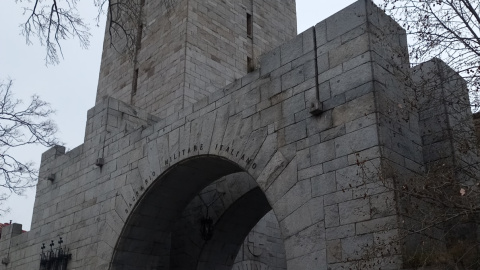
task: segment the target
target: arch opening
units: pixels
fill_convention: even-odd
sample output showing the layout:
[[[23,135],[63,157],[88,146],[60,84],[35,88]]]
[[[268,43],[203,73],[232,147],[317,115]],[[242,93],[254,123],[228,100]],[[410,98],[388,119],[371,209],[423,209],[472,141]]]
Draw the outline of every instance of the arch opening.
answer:
[[[284,249],[278,224],[265,195],[253,178],[236,164],[223,158],[212,156],[202,156],[180,162],[156,179],[138,202],[130,214],[117,243],[112,260],[110,269],[165,269],[180,270],[231,269],[236,265],[236,269],[246,264],[246,250],[250,256],[256,256],[254,251],[264,247],[269,233],[267,226],[258,226],[264,217],[268,217],[270,228],[276,223],[276,244],[281,243],[281,248],[275,247],[280,259],[252,263],[264,265],[271,264],[270,269],[285,269]],[[214,232],[211,240],[202,239],[200,219],[208,212],[214,223]],[[263,247],[255,246],[254,236],[248,236],[252,233],[263,239]],[[257,232],[251,230],[257,225]],[[258,232],[261,227],[263,234]]]

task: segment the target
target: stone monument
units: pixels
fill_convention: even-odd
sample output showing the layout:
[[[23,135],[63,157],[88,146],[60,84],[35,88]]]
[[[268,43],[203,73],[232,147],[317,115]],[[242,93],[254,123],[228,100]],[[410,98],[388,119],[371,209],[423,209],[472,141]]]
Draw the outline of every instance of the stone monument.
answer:
[[[360,0],[296,36],[295,1],[260,0],[176,0],[168,10],[155,1],[145,0],[141,35],[133,61],[110,46],[109,38],[105,41],[95,108],[88,111],[84,143],[69,152],[59,146],[46,151],[42,156],[31,230],[20,234],[21,226],[16,223],[2,233],[0,244],[1,269],[38,269],[43,261],[41,255],[60,247],[56,240],[61,238],[68,269],[266,269],[270,270],[345,269],[407,269],[410,249],[393,242],[399,238],[405,217],[395,188],[404,178],[423,173],[425,167],[445,156],[431,154],[433,143],[425,127],[434,125],[430,116],[449,120],[448,104],[443,104],[446,112],[432,116],[432,108],[440,105],[423,101],[421,110],[412,105],[418,95],[405,81],[405,74],[411,73],[404,30],[369,0]],[[441,146],[457,157],[474,157],[461,151],[446,137],[442,137]],[[440,61],[424,64],[432,69],[445,66]],[[446,92],[455,85],[441,85]],[[468,109],[462,115],[471,116]]]

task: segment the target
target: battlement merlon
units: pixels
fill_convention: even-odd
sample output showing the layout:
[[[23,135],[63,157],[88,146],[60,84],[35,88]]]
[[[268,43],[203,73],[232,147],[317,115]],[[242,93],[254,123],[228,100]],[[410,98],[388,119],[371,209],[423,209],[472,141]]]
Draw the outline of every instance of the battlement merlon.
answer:
[[[476,164],[479,164],[477,148],[477,143],[471,110],[469,93],[466,81],[456,72],[441,60],[436,58],[412,68],[412,83],[415,88],[418,101],[419,117],[426,166],[430,169],[440,166],[453,166],[458,173],[459,179],[465,180],[466,175],[478,175],[478,170]]]

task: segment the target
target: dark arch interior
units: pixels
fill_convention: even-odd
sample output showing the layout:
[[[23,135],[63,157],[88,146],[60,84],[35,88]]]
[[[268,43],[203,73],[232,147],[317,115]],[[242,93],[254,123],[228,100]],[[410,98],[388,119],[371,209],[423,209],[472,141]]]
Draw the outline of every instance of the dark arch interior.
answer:
[[[225,269],[232,266],[235,257],[246,236],[255,225],[271,208],[263,192],[257,187],[251,188],[234,201],[215,221],[215,232],[212,239],[208,241],[201,241],[192,244],[199,247],[194,256],[189,258],[189,263],[172,263],[171,257],[182,258],[171,253],[190,247],[171,248],[179,244],[175,237],[172,237],[172,231],[177,221],[186,207],[200,191],[216,180],[224,176],[243,171],[239,166],[223,158],[210,156],[203,156],[187,160],[175,165],[157,179],[145,193],[132,212],[117,243],[111,265],[111,269],[214,269],[218,267]],[[179,262],[188,262],[180,258]],[[193,234],[198,232],[191,229]]]
[[[264,215],[272,209],[269,204],[260,188],[256,187],[237,200],[224,214],[217,222],[215,228],[215,232],[212,239],[206,242],[202,250],[198,263],[198,270],[203,270],[223,268],[232,266],[239,249],[245,238],[251,230]]]

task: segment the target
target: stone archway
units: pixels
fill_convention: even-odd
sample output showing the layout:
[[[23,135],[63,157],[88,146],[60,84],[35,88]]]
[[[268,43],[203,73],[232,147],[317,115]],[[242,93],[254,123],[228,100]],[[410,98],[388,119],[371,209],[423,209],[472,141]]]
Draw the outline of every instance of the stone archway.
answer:
[[[262,217],[272,209],[262,189],[258,186],[253,178],[234,162],[218,156],[204,155],[178,162],[155,180],[133,208],[118,240],[112,260],[110,269],[210,269],[218,267],[231,268],[238,252],[246,237],[250,231]],[[205,241],[199,238],[199,222],[188,228],[181,227],[180,230],[186,231],[187,236],[181,237],[174,231],[179,230],[177,223],[182,214],[195,197],[206,187],[222,177],[240,173],[241,177],[236,177],[245,183],[230,190],[225,190],[229,198],[225,202],[214,218],[215,232],[212,239]],[[195,244],[182,247],[182,243],[185,239],[196,242]]]
[[[255,181],[248,173],[238,172],[217,180],[206,187],[191,201],[177,221],[172,232],[172,246],[170,266],[170,270],[195,269],[232,268],[232,261],[236,270],[240,264],[252,267],[260,264],[268,266],[273,270],[286,269],[285,248],[278,221],[265,196]],[[215,220],[215,227],[213,238],[205,242],[201,234],[201,220],[207,216]]]

